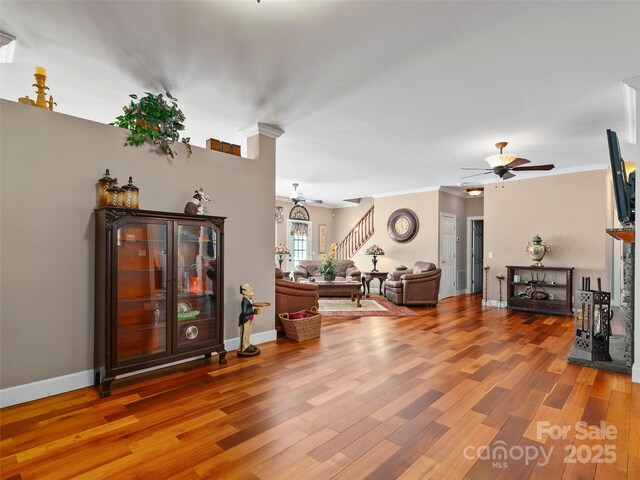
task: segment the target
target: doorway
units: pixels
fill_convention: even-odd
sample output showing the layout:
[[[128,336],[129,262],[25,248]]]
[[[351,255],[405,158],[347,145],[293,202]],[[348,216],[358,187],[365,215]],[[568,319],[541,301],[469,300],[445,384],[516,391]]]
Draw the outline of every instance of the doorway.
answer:
[[[440,213],[440,265],[441,271],[440,298],[454,297],[456,288],[456,215],[447,213]]]
[[[484,224],[483,217],[467,217],[467,279],[468,291],[470,294],[483,292],[483,258],[484,254],[483,243],[483,230]]]

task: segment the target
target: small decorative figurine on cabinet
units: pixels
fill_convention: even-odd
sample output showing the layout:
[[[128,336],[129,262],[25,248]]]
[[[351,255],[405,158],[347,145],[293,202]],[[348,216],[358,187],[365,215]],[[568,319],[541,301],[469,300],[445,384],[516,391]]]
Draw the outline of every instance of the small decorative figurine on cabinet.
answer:
[[[200,186],[200,189],[195,191],[193,197],[185,206],[184,212],[188,214],[197,215],[204,215],[204,202],[210,201],[210,196],[204,193],[204,188]]]
[[[255,315],[259,315],[262,307],[271,305],[265,302],[261,303],[253,303],[253,296],[254,292],[249,283],[245,283],[240,286],[240,292],[243,296],[241,303],[241,312],[239,316],[240,338],[240,345],[237,354],[240,357],[252,357],[260,354],[260,350],[257,346],[251,345],[250,340],[253,319]]]

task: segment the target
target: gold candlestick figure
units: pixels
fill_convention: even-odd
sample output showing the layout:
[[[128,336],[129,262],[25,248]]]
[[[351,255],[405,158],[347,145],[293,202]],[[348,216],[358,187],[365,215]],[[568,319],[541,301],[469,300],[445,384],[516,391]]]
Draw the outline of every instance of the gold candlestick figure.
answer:
[[[36,73],[34,74],[36,81],[32,86],[36,87],[37,91],[37,96],[35,104],[36,107],[46,109],[48,108],[45,92],[50,89],[45,85],[46,79],[46,69],[40,67],[36,67]]]
[[[26,104],[53,111],[54,107],[58,103],[55,103],[52,95],[49,96],[49,100],[46,99],[46,91],[50,89],[46,84],[47,73],[44,67],[37,66],[34,75],[36,82],[32,86],[36,87],[37,98],[36,98],[35,102],[27,96],[19,98],[20,103]]]

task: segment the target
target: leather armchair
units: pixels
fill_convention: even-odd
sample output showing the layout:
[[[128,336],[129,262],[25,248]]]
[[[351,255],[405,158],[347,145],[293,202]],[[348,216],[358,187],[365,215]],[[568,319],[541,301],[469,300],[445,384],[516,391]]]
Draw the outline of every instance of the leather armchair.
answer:
[[[287,312],[290,313],[306,309],[310,309],[313,306],[319,306],[318,286],[312,283],[299,283],[284,279],[282,271],[276,267],[275,271],[276,281],[276,297],[275,301],[276,329],[279,334],[284,333],[278,314]]]
[[[433,306],[437,305],[438,301],[439,288],[441,275],[441,269],[437,268],[435,264],[428,262],[417,261],[414,265],[411,271],[395,271],[390,273],[385,283],[385,297],[396,305],[426,305]]]

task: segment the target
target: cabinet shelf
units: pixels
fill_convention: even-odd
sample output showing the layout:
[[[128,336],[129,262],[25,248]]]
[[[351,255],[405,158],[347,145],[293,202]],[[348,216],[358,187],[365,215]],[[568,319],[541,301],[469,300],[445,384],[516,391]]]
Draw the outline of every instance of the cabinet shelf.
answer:
[[[126,297],[118,297],[118,302],[120,303],[139,302],[166,302],[166,297],[128,297],[124,296]]]
[[[128,268],[124,269],[118,269],[118,273],[134,273],[149,272],[158,273],[167,270],[157,268],[137,269],[139,268],[130,269]]]
[[[122,243],[167,243],[167,239],[131,239],[121,238],[120,241]]]
[[[557,284],[538,282],[509,282],[513,285],[522,286],[534,286],[551,287],[566,288],[566,284]]]

